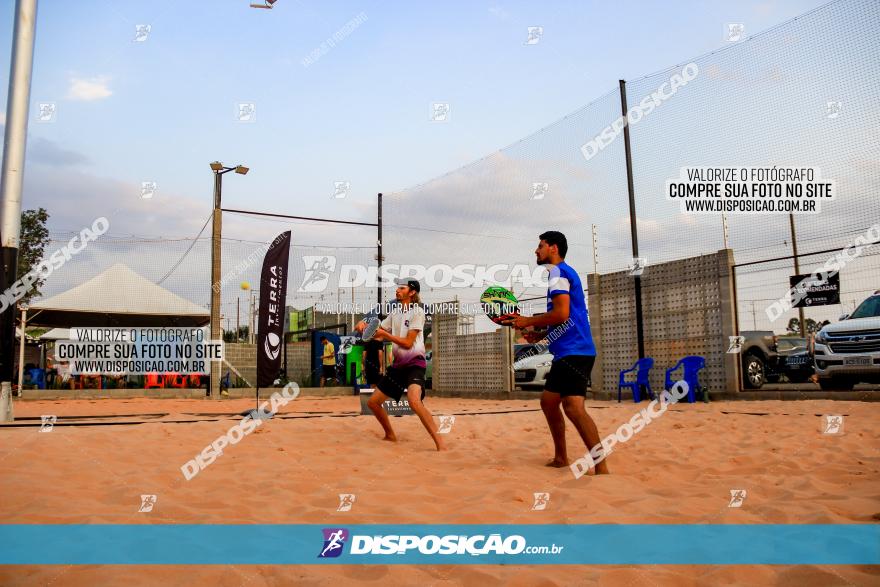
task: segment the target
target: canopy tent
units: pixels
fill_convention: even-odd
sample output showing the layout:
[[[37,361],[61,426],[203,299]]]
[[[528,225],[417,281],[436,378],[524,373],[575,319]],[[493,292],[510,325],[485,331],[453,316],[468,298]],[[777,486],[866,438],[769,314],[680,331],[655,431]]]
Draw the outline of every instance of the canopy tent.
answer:
[[[32,326],[61,327],[182,327],[203,326],[211,320],[209,311],[173,293],[138,274],[124,264],[117,263],[93,278],[63,293],[32,303],[27,310],[27,325]]]
[[[70,340],[70,330],[66,328],[53,328],[39,336],[40,341]]]

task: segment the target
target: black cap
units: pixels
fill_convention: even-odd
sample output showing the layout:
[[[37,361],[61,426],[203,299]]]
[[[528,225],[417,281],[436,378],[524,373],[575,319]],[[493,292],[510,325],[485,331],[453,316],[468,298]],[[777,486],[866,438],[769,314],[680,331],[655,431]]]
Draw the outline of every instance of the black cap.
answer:
[[[398,278],[394,280],[396,285],[406,285],[417,292],[420,292],[420,285],[418,281],[414,279],[410,278]]]

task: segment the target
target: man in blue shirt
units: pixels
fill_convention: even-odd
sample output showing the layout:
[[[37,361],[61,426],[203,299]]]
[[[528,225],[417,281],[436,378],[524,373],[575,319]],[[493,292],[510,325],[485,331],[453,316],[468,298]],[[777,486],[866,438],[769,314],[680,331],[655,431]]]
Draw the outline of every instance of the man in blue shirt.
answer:
[[[550,341],[549,350],[554,357],[541,399],[541,406],[548,423],[554,443],[555,456],[547,465],[560,468],[569,466],[565,441],[565,422],[562,411],[574,425],[589,451],[600,443],[600,436],[594,422],[585,410],[584,401],[591,370],[595,361],[596,349],[592,339],[584,291],[578,273],[563,261],[568,249],[566,237],[558,231],[548,231],[540,235],[539,245],[535,252],[538,265],[549,265],[549,277],[546,313],[531,317],[521,316],[510,319],[507,324],[518,329],[550,329],[546,332],[540,330],[523,332],[528,340],[534,342],[546,336]],[[597,474],[608,474],[607,459],[600,461],[594,469]]]

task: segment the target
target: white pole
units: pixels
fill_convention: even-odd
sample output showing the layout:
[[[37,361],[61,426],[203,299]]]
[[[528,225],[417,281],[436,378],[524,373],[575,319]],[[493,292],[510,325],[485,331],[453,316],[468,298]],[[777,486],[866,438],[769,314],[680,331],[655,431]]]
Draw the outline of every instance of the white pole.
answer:
[[[0,172],[0,250],[2,265],[0,269],[0,290],[4,290],[15,282],[20,234],[21,203],[32,73],[37,9],[37,0],[16,0],[13,36],[2,165]],[[11,306],[0,318],[0,421],[12,421],[11,381],[13,372],[14,335],[15,321],[14,310]]]
[[[25,331],[27,318],[26,315],[27,311],[25,306],[21,306],[21,331],[19,351],[18,381],[19,383],[18,392],[18,396],[22,397],[23,393],[24,369],[25,345],[26,336]]]
[[[594,269],[594,273],[598,273],[597,264],[598,266],[597,235],[597,225],[593,223],[592,228],[592,233],[593,255]]]

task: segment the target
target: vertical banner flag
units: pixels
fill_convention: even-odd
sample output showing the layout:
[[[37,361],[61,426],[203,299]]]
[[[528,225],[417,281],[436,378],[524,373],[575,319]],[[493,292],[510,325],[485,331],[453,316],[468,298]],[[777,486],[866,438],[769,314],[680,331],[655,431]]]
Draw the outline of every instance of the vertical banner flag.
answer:
[[[285,322],[284,317],[286,305],[287,277],[291,231],[286,231],[277,237],[265,255],[260,278],[260,298],[258,319],[257,356],[257,388],[269,388],[278,377],[280,369],[284,339],[283,327]]]

